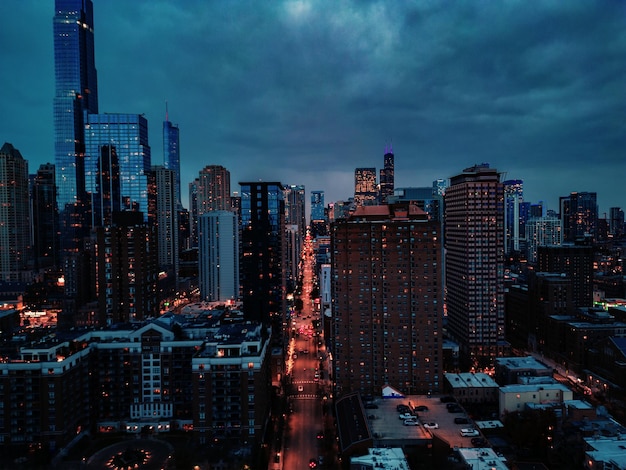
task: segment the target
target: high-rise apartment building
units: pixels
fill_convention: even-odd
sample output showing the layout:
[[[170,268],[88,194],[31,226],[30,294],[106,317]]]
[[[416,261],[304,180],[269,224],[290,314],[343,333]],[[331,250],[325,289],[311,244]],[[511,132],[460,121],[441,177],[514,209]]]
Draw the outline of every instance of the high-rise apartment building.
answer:
[[[102,167],[100,163],[104,147],[111,154],[115,153],[119,168],[119,204],[120,210],[141,212],[146,222],[154,214],[149,214],[148,189],[148,180],[151,169],[151,151],[148,141],[148,122],[144,116],[137,114],[91,114],[87,116],[87,122],[85,130],[85,188],[91,194],[98,193],[98,184]]]
[[[35,269],[58,266],[59,256],[58,212],[56,202],[55,164],[47,163],[41,165],[32,179],[31,190],[33,224],[33,246],[35,265]]]
[[[198,197],[200,182],[199,178],[195,178],[192,182],[190,182],[188,187],[189,191],[188,198],[189,196],[189,247],[186,248],[198,248],[198,220],[199,208]]]
[[[231,211],[218,210],[206,212],[199,217],[199,283],[201,299],[208,301],[223,301],[238,300],[240,287],[239,272],[239,228],[237,214]]]
[[[594,259],[593,248],[590,244],[579,244],[565,243],[560,246],[539,246],[537,250],[537,272],[564,274],[570,281],[572,285],[572,298],[576,307],[591,307],[593,304],[593,263]]]
[[[333,355],[334,378],[337,396],[359,390],[363,394],[380,395],[384,386],[389,385],[406,394],[436,392],[441,389],[443,377],[441,320],[443,312],[443,291],[441,283],[441,223],[429,219],[428,215],[414,204],[405,202],[391,205],[359,206],[347,219],[339,219],[331,225],[332,277],[332,308],[331,347]]]
[[[595,192],[573,192],[568,196],[560,197],[560,212],[563,223],[563,228],[564,242],[573,242],[585,238],[597,239],[598,218],[597,195]]]
[[[163,166],[167,169],[174,171],[174,184],[175,206],[177,211],[182,208],[181,196],[180,169],[180,145],[179,128],[170,122],[166,106],[166,118],[163,124],[163,151],[164,155]]]
[[[395,177],[394,176],[394,155],[392,145],[385,149],[383,167],[380,171],[380,195],[379,199],[382,204],[386,203],[388,197],[394,194]]]
[[[504,248],[506,254],[520,251],[520,231],[521,205],[523,202],[523,180],[515,180],[508,180],[504,181],[504,202],[505,240],[505,244]]]
[[[376,176],[376,168],[355,168],[355,182],[354,201],[357,206],[362,205],[372,205],[376,203],[378,195]]]
[[[286,264],[285,268],[287,289],[291,290],[294,288],[299,278],[299,274],[301,253],[306,235],[306,216],[305,189],[304,185],[285,185],[283,189],[283,196],[285,207],[285,260]]]
[[[22,156],[19,150],[9,143],[5,143],[0,149],[0,281],[13,282],[28,282],[32,280],[33,256],[31,241],[29,186],[28,163]]]
[[[112,224],[112,214],[121,210],[120,167],[116,147],[112,145],[101,145],[98,150],[99,153],[93,157],[96,169],[92,179],[96,182],[92,187],[94,189],[88,193],[91,203],[91,227],[94,227]]]
[[[142,214],[136,211],[114,212],[112,225],[97,227],[96,232],[96,255],[98,314],[98,323],[102,326],[132,321],[140,321],[150,317],[156,317],[158,313],[157,288],[158,271],[155,226],[145,223]]]
[[[562,245],[562,221],[557,217],[531,217],[527,222],[525,226],[525,235],[527,247],[527,259],[529,263],[536,263],[537,259],[537,251],[539,246]]]
[[[176,202],[176,175],[174,170],[166,168],[163,166],[153,166],[151,173],[151,193],[154,200],[155,207],[150,211],[154,213],[154,218],[156,222],[157,232],[158,262],[159,270],[167,272],[168,276],[172,276],[176,279],[178,271],[179,255],[179,239],[178,214]]]
[[[97,75],[95,66],[93,5],[91,0],[56,0],[53,22],[55,77],[55,93],[53,105],[54,136],[54,149],[56,169],[57,203],[60,214],[62,247],[64,251],[77,251],[80,246],[80,241],[87,232],[83,218],[86,211],[84,169],[85,143],[84,134],[87,114],[98,113],[98,96]]]
[[[198,216],[210,211],[217,210],[227,211],[231,210],[231,194],[230,171],[220,165],[209,165],[199,171],[197,200],[198,208]]]
[[[624,212],[620,207],[611,207],[609,215],[609,229],[614,238],[621,238],[625,232],[624,227],[624,223],[625,219]]]
[[[324,198],[324,191],[320,190],[311,191],[310,202],[310,220],[311,234],[314,238],[318,236],[324,236],[328,235],[328,217],[326,213]]]
[[[240,182],[241,196],[241,240],[242,252],[240,272],[244,315],[249,319],[261,321],[267,324],[272,323],[275,333],[279,333],[282,326],[281,314],[285,313],[285,265],[284,238],[285,234],[283,188],[280,182]]]
[[[452,177],[445,196],[446,268],[448,331],[451,337],[459,343],[460,360],[467,365],[490,365],[497,356],[504,353],[504,248],[504,192],[500,174],[486,163],[465,169],[462,173]]]

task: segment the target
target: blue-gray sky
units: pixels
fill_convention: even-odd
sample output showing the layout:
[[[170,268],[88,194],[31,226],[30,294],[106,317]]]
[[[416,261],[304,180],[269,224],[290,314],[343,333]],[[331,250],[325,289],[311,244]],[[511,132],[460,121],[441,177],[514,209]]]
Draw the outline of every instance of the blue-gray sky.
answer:
[[[511,179],[524,179],[525,199],[558,210],[558,197],[574,191],[597,191],[601,215],[613,206],[626,207],[626,4],[620,0],[516,0],[314,1],[94,0],[96,63],[98,72],[100,112],[144,113],[148,120],[153,165],[163,163],[161,128],[167,100],[170,120],[180,127],[183,197],[186,202],[187,185],[206,164],[222,164],[231,171],[231,188],[237,191],[239,182],[261,180],[305,185],[307,190],[325,190],[327,202],[352,196],[355,167],[382,167],[385,145],[394,144],[397,186],[430,186],[434,179],[447,178],[475,163],[488,162]],[[3,25],[0,29],[0,91],[1,141],[11,142],[28,161],[31,174],[43,163],[53,161],[52,99],[54,94],[52,0],[3,0],[0,4]]]

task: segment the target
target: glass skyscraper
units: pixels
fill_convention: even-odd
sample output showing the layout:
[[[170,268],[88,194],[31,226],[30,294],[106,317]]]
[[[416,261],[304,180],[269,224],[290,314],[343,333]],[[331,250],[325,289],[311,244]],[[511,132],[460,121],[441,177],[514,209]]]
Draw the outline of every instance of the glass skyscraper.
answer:
[[[151,151],[148,142],[148,122],[142,115],[134,114],[89,114],[85,132],[86,149],[85,168],[85,183],[86,191],[91,195],[97,195],[101,190],[98,183],[101,179],[101,157],[103,148],[115,154],[119,171],[119,205],[116,201],[112,206],[125,210],[139,211],[143,213],[144,222],[148,222],[148,180],[151,169]]]
[[[179,128],[170,122],[167,111],[166,112],[166,119],[163,123],[163,141],[164,163],[164,167],[174,171],[175,179],[175,185],[174,189],[175,197],[175,206],[178,211],[182,208],[181,197],[180,166]]]
[[[83,236],[84,192],[85,188],[84,173],[84,127],[87,113],[98,113],[98,96],[94,49],[93,5],[91,0],[56,0],[53,22],[55,70],[55,95],[53,103],[54,145],[56,172],[57,202],[60,213],[63,250],[76,251],[78,240]]]

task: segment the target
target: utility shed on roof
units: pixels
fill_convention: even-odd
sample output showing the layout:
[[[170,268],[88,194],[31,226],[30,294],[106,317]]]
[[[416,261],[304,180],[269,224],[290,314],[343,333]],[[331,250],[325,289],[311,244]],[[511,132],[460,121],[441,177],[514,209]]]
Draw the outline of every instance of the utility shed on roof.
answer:
[[[498,398],[498,385],[488,374],[482,373],[444,373],[445,381],[445,387],[454,398],[460,403],[496,403]]]

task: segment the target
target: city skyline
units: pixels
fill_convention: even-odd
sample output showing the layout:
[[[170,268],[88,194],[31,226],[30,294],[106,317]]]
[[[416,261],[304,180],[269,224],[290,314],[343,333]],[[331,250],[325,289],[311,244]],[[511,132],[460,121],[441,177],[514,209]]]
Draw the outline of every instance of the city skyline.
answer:
[[[94,4],[95,51],[100,113],[142,113],[148,119],[152,164],[163,164],[162,127],[168,102],[169,120],[180,129],[181,190],[186,208],[187,187],[205,165],[222,165],[232,172],[233,191],[240,181],[279,180],[285,184],[304,184],[307,191],[324,190],[326,203],[351,197],[355,167],[382,167],[386,145],[394,144],[396,187],[430,186],[435,179],[447,178],[476,163],[487,162],[510,178],[524,180],[524,199],[558,211],[558,198],[573,192],[597,192],[600,216],[626,204],[620,181],[626,167],[623,150],[626,143],[622,113],[626,19],[622,3],[537,2],[531,10],[518,2],[485,3],[459,2],[451,6],[417,2],[410,6],[375,2],[365,5],[348,2],[328,8],[326,2],[275,2],[250,5],[96,0]],[[44,163],[55,163],[53,130],[54,66],[52,23],[55,8],[47,2],[6,2],[0,8],[12,20],[1,34],[5,43],[21,45],[2,49],[3,64],[13,72],[0,78],[0,109],[5,118],[3,140],[14,145],[28,162],[31,175]]]

